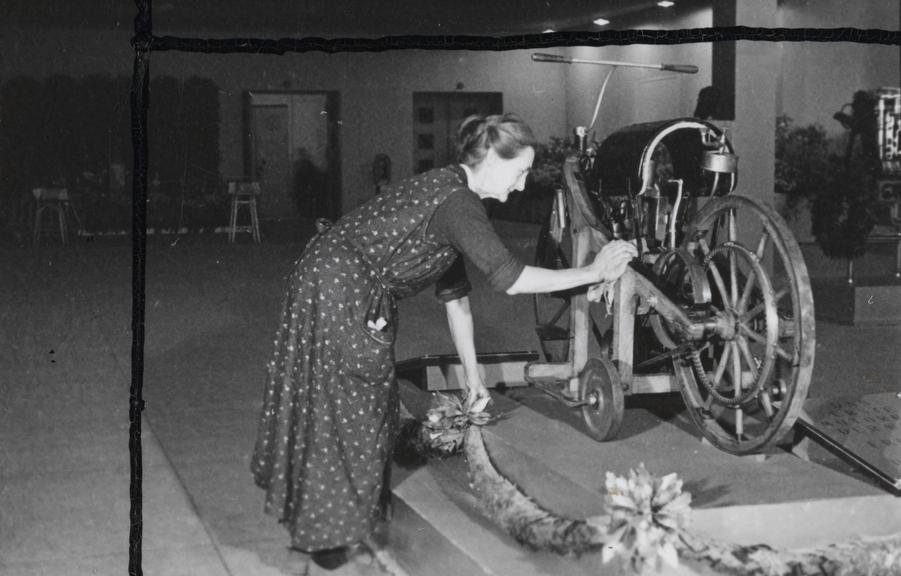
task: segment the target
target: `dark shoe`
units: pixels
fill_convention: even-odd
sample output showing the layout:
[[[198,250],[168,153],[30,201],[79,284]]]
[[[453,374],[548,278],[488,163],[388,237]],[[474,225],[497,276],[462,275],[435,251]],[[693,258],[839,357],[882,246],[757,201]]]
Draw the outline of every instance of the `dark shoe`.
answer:
[[[319,550],[312,552],[311,557],[312,561],[318,566],[327,570],[334,570],[346,564],[350,558],[349,546],[341,546],[341,547]]]

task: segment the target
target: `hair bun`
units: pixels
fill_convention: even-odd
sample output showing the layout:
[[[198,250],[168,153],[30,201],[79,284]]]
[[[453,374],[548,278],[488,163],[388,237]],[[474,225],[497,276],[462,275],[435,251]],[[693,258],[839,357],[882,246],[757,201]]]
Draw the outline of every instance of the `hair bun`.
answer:
[[[475,115],[471,115],[464,119],[460,124],[457,132],[458,142],[461,144],[471,138],[476,137],[483,131],[483,127],[486,123],[486,116],[477,114]]]
[[[505,158],[511,158],[523,148],[536,145],[536,141],[530,128],[516,114],[509,113],[501,115],[470,115],[461,122],[457,131],[457,141],[458,161],[471,167],[481,162],[484,158],[489,148],[493,149],[501,156]]]

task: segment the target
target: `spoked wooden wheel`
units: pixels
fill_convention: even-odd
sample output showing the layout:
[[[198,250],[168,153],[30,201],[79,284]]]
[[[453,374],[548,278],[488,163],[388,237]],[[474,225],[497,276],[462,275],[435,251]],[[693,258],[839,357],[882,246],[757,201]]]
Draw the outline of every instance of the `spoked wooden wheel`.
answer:
[[[570,300],[575,291],[567,290],[558,292],[534,294],[533,299],[537,333],[546,362],[562,362],[568,358],[571,337],[570,328]],[[559,241],[554,238],[550,230],[550,221],[541,228],[537,244],[534,263],[537,267],[553,269],[565,269],[571,267],[572,241],[569,233],[564,233]]]
[[[568,358],[570,344],[573,336],[570,327],[571,298],[585,287],[555,292],[533,294],[533,301],[536,326],[536,330],[545,360],[549,362],[565,362]],[[559,241],[552,235],[550,221],[541,228],[536,248],[534,263],[538,268],[561,269],[571,268],[573,255],[572,238],[566,229]],[[602,351],[609,345],[592,317],[590,324],[593,336]]]
[[[727,196],[712,200],[700,211],[687,232],[683,246],[706,270],[711,292],[711,310],[717,326],[717,335],[704,342],[698,342],[693,352],[676,361],[676,370],[681,380],[683,397],[691,417],[702,433],[711,443],[728,452],[739,454],[760,452],[780,442],[796,421],[806,398],[814,362],[815,330],[813,300],[808,274],[799,246],[783,220],[773,209],[741,196]]]
[[[579,400],[586,403],[582,408],[583,420],[590,436],[599,441],[607,441],[616,437],[622,423],[624,412],[624,394],[618,372],[611,361],[605,357],[598,357],[589,359],[579,377]]]

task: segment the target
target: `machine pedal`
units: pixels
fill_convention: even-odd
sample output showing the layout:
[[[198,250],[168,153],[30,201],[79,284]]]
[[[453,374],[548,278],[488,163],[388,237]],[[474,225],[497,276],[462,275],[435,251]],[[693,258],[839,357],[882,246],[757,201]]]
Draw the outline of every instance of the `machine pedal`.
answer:
[[[536,389],[559,401],[569,408],[578,408],[588,404],[588,402],[579,400],[578,398],[574,398],[568,394],[568,382],[559,380],[532,380],[531,383]]]

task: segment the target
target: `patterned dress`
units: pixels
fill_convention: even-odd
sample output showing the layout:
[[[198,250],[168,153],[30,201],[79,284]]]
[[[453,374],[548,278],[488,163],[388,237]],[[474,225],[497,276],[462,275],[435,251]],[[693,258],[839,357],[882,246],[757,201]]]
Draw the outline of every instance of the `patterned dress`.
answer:
[[[351,544],[370,534],[379,518],[383,491],[388,489],[385,476],[397,426],[399,404],[394,367],[394,342],[396,327],[396,300],[413,294],[436,281],[458,258],[458,249],[428,233],[428,225],[437,208],[454,192],[466,188],[466,174],[457,166],[430,171],[392,187],[338,221],[332,228],[310,241],[289,279],[289,287],[275,341],[275,352],[269,366],[259,431],[251,465],[256,484],[266,490],[266,512],[278,516],[289,530],[294,548],[311,551]]]

